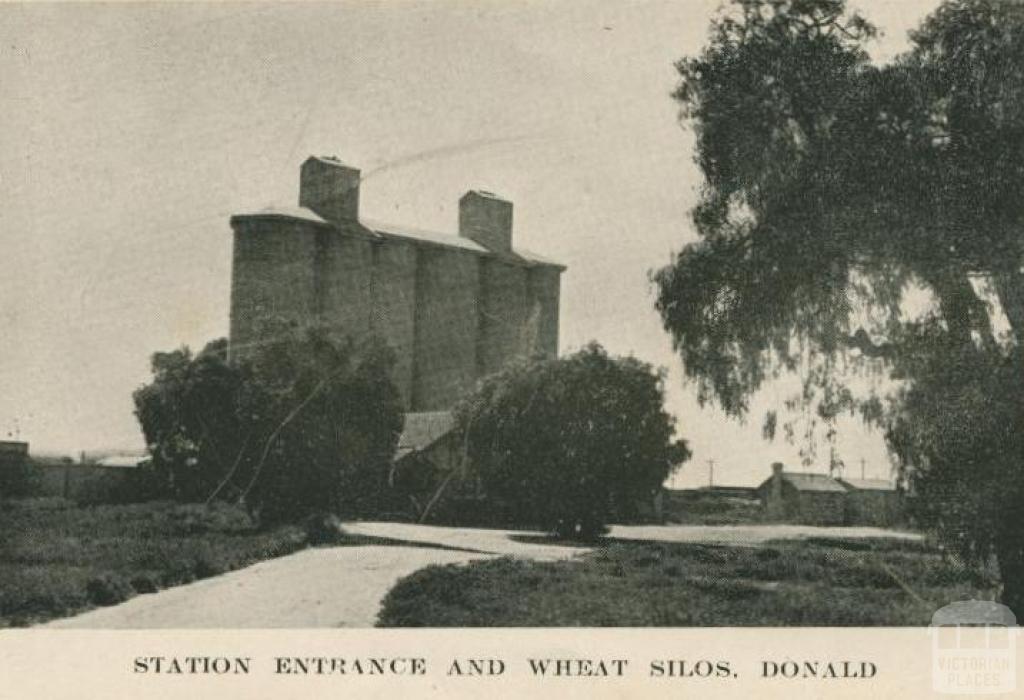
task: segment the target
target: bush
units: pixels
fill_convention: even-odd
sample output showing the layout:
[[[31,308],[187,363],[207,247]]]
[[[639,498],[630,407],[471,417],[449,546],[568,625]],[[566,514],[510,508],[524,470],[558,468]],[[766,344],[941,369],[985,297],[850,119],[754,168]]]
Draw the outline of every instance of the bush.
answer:
[[[97,604],[110,605],[139,593],[149,593],[301,550],[308,540],[301,528],[291,525],[273,529],[258,529],[243,509],[216,502],[208,506],[167,502],[125,505],[77,506],[61,499],[50,498],[0,501],[0,604],[0,627],[28,624],[76,612]]]
[[[104,606],[114,605],[130,598],[135,592],[131,585],[118,575],[109,573],[105,573],[90,580],[86,586],[86,592],[89,599],[93,604]]]
[[[144,572],[133,577],[130,582],[131,586],[136,593],[143,594],[156,593],[159,589],[159,577],[151,572]]]
[[[457,407],[458,424],[467,438],[468,456],[496,510],[503,510],[518,524],[538,525],[565,537],[595,537],[613,517],[634,518],[639,502],[651,498],[670,473],[690,455],[684,441],[673,439],[674,419],[664,411],[663,373],[633,358],[611,358],[598,344],[592,344],[572,356],[513,366],[485,381],[479,391]]]
[[[304,530],[309,544],[315,546],[319,545],[336,544],[343,539],[341,527],[341,522],[334,514],[320,513],[309,516],[303,523]]]
[[[184,501],[203,501],[216,497],[243,502],[265,523],[296,522],[315,512],[344,512],[351,515],[372,514],[377,510],[387,471],[402,429],[403,414],[399,395],[390,378],[394,357],[388,348],[374,338],[362,344],[338,340],[321,327],[303,328],[271,319],[262,335],[269,339],[235,365],[227,363],[227,343],[223,339],[212,342],[194,358],[187,348],[152,356],[153,381],[134,393],[137,415],[150,448],[156,480],[165,495]]]
[[[378,618],[378,627],[469,627],[714,626],[878,626],[929,625],[933,611],[952,599],[989,598],[997,589],[995,579],[944,560],[935,549],[871,549],[860,551],[796,541],[780,541],[768,548],[669,543],[611,544],[567,561],[541,562],[504,558],[422,569],[400,580],[385,597]],[[889,571],[898,571],[906,589],[894,581]]]

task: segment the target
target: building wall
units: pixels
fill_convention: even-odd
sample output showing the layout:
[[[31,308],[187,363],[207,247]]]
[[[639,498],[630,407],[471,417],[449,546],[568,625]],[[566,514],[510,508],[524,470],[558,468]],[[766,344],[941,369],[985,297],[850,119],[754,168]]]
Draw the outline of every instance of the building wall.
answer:
[[[480,323],[478,371],[480,377],[496,372],[512,360],[525,355],[530,336],[537,334],[527,325],[528,310],[530,306],[528,270],[522,266],[496,259],[485,259],[481,261]]]
[[[323,229],[318,232],[318,259],[316,263],[316,293],[320,318],[335,336],[356,338],[364,336],[372,330],[371,313],[373,306],[374,244],[369,239],[343,235],[331,229]]]
[[[35,485],[40,496],[50,496],[70,498],[70,476],[69,469],[76,468],[72,465],[61,464],[57,465],[46,464],[48,465],[33,465],[36,476]]]
[[[30,486],[30,480],[28,450],[28,443],[17,441],[0,441],[0,498],[23,496]]]
[[[260,325],[264,319],[277,316],[305,323],[315,320],[318,314],[317,286],[318,226],[301,221],[264,218],[248,218],[234,221],[233,265],[231,295],[229,354],[233,361],[243,356],[258,339]]]
[[[394,381],[402,397],[404,406],[412,406],[416,305],[417,249],[413,244],[396,241],[388,241],[374,245],[374,272],[373,276],[371,322],[374,330],[396,353]]]
[[[534,354],[555,357],[558,343],[560,267],[532,266],[471,251],[392,238],[376,240],[336,228],[296,219],[261,217],[237,217],[231,222],[235,230],[229,356],[235,362],[258,341],[264,319],[280,317],[304,323],[323,322],[339,337],[360,337],[374,332],[397,353],[394,380],[408,411],[448,409],[483,377],[497,371],[514,359]]]
[[[899,492],[890,491],[862,489],[849,491],[846,495],[846,523],[852,525],[870,525],[882,527],[894,525],[900,522],[902,510]]]
[[[843,525],[846,515],[846,494],[841,492],[799,491],[791,485],[783,482],[779,479],[769,479],[757,491],[761,500],[766,519],[774,521],[818,525]]]
[[[32,462],[32,490],[30,495],[35,496],[64,498],[81,503],[101,503],[122,501],[126,487],[139,478],[139,469],[129,467],[108,467],[92,464],[60,463],[40,463]]]
[[[534,352],[546,356],[553,357],[557,355],[559,331],[560,281],[560,269],[548,266],[542,266],[529,269],[530,296],[532,308],[529,314],[537,316],[536,326],[537,334]]]
[[[843,525],[845,516],[844,508],[846,494],[841,492],[806,491],[794,492],[794,497],[792,501],[795,507],[795,514],[797,521],[803,524],[820,525]]]
[[[425,411],[449,408],[462,396],[474,387],[477,375],[477,338],[479,319],[479,295],[480,273],[479,255],[457,249],[425,246],[419,250],[417,260],[415,298],[415,334],[413,368],[412,411]]]
[[[785,519],[794,506],[786,501],[781,478],[775,476],[762,484],[757,491],[759,497],[767,519],[778,521]]]

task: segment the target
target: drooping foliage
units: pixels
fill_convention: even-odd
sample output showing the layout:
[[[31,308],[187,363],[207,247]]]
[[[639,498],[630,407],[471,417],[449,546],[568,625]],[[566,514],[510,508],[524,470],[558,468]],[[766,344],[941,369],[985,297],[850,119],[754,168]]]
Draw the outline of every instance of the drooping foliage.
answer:
[[[134,392],[135,411],[151,454],[161,489],[165,494],[183,500],[191,501],[203,499],[214,490],[220,477],[229,470],[239,451],[240,420],[236,408],[236,398],[242,386],[242,372],[227,364],[227,340],[220,339],[209,342],[195,357],[187,347],[168,352],[155,352],[151,359],[152,381]]]
[[[690,456],[684,441],[674,439],[674,419],[664,410],[663,373],[634,358],[613,358],[595,343],[570,356],[515,365],[487,379],[478,391],[458,406],[456,414],[472,470],[481,478],[486,495],[519,525],[540,526],[564,536],[594,536],[613,518],[632,516],[640,501],[648,502],[670,473]]]
[[[393,356],[385,346],[372,340],[358,347],[349,341],[332,338],[321,328],[301,328],[272,321],[262,337],[270,338],[237,363],[228,363],[226,341],[215,341],[193,358],[187,349],[153,355],[154,381],[135,392],[136,410],[162,484],[172,495],[183,500],[229,499],[243,501],[266,522],[293,520],[313,512],[370,513],[376,507],[402,426],[401,400],[390,378]]]
[[[867,51],[875,28],[841,0],[735,0],[714,22],[707,48],[678,64],[681,81],[675,96],[694,131],[705,186],[692,218],[698,237],[656,274],[657,307],[699,395],[740,416],[764,381],[800,367],[804,380],[803,402],[820,402],[826,422],[842,409],[857,410],[885,431],[922,505],[921,516],[968,551],[982,551],[991,543],[999,554],[1007,601],[1024,608],[1024,529],[1007,514],[1019,512],[1022,490],[1021,447],[1015,440],[995,440],[1021,429],[1020,393],[1007,389],[1017,385],[1024,328],[1024,237],[1024,5],[1004,0],[948,0],[922,22],[905,53],[882,65],[870,62]],[[867,396],[850,391],[850,367],[869,370],[882,380]]]

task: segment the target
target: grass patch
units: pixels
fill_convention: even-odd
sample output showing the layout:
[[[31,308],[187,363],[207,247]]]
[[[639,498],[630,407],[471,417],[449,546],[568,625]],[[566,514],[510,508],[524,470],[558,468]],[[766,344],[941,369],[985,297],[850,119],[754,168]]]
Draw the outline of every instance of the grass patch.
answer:
[[[537,562],[505,558],[466,564],[428,567],[405,578],[387,595],[377,625],[389,627],[510,626],[927,626],[934,610],[954,600],[992,596],[998,584],[993,572],[970,567],[917,540],[836,540],[772,541],[758,548],[662,543],[616,544],[569,561]]]
[[[293,552],[310,544],[310,528],[289,525],[271,530],[259,530],[244,511],[224,504],[201,505],[160,502],[128,505],[80,507],[57,498],[0,501],[0,627],[27,625],[80,612],[91,607],[115,604],[140,593],[145,593],[207,577]]]

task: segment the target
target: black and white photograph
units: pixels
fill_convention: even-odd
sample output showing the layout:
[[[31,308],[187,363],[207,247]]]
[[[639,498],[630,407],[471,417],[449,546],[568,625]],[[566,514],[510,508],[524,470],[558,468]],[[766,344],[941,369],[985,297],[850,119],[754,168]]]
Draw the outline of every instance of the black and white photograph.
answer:
[[[1013,0],[341,0],[337,2],[0,4],[0,638],[49,630],[169,630],[510,629],[772,629],[781,641],[813,628],[949,630],[975,626],[1001,638],[967,677],[935,647],[935,683],[920,693],[1012,691],[1018,617],[1024,614],[1024,5]],[[749,670],[722,656],[630,661],[644,677],[867,680],[884,670],[884,647],[871,659],[767,657]],[[324,648],[322,657],[275,658],[274,674],[419,674],[418,660],[341,657]],[[126,674],[250,674],[245,658],[136,656]],[[568,662],[530,663],[533,675],[628,676],[613,660],[587,659],[580,647]],[[509,659],[472,660],[438,673],[499,675]]]

